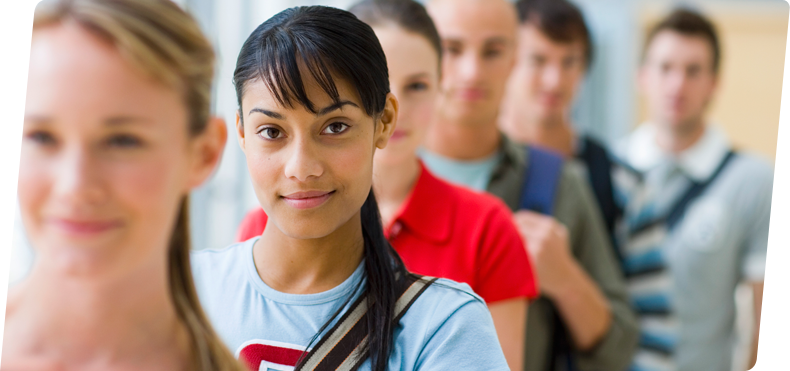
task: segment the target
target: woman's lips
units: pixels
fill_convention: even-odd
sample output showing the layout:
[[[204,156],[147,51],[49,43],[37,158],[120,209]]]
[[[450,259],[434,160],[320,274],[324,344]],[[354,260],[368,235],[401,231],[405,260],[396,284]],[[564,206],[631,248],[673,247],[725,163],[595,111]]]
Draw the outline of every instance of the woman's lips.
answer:
[[[477,101],[485,99],[485,92],[483,89],[471,88],[461,89],[457,90],[457,95],[461,100],[468,101]]]
[[[297,192],[285,196],[281,196],[288,205],[297,209],[309,209],[317,207],[325,203],[336,191],[325,192],[327,191],[308,191],[306,192]]]
[[[559,107],[562,102],[561,97],[560,95],[556,94],[545,94],[540,97],[540,101],[544,107],[549,108],[549,109]]]
[[[50,223],[58,229],[67,234],[78,236],[88,236],[100,234],[114,229],[120,227],[122,223],[116,220],[79,220],[59,218],[50,218]]]

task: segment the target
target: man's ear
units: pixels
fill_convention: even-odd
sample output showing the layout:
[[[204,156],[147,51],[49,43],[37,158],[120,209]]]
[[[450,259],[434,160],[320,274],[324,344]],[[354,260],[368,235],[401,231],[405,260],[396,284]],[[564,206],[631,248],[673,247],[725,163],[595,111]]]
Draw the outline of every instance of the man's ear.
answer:
[[[719,90],[721,83],[721,79],[719,73],[720,72],[714,72],[713,81],[711,89],[711,95],[715,94],[715,92]]]
[[[190,176],[189,188],[194,188],[202,184],[214,171],[218,165],[222,156],[228,138],[227,128],[225,120],[219,117],[211,117],[208,122],[205,131],[192,140],[192,150],[193,158]]]
[[[382,149],[386,147],[389,139],[394,132],[397,124],[399,105],[397,98],[392,93],[388,93],[386,100],[384,109],[380,115],[378,121],[378,125],[376,125],[376,133],[375,144],[377,148]]]
[[[235,117],[235,123],[237,138],[239,144],[243,152],[245,149],[245,140],[244,125],[242,119],[240,115],[242,113],[237,109]]]

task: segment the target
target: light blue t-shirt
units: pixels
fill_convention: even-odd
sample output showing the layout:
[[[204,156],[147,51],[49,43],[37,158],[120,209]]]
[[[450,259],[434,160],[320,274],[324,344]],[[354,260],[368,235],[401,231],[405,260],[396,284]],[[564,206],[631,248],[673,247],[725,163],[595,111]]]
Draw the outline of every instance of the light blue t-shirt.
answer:
[[[324,323],[345,303],[352,303],[362,290],[355,290],[365,280],[364,263],[342,284],[322,293],[302,295],[278,292],[265,284],[258,274],[253,258],[253,246],[258,237],[221,249],[192,252],[192,267],[195,283],[202,306],[218,334],[237,357],[243,353],[261,370],[292,370],[298,357]],[[388,364],[390,370],[508,370],[490,315],[484,301],[473,292],[468,285],[440,278],[420,296],[402,318],[394,333],[394,348]],[[371,370],[369,358],[359,370]],[[347,301],[350,294],[355,297]]]
[[[502,159],[503,155],[500,150],[491,156],[480,160],[466,161],[461,161],[445,157],[429,151],[425,149],[420,149],[417,153],[427,168],[435,175],[454,184],[471,188],[478,191],[485,191],[487,188],[494,171]]]

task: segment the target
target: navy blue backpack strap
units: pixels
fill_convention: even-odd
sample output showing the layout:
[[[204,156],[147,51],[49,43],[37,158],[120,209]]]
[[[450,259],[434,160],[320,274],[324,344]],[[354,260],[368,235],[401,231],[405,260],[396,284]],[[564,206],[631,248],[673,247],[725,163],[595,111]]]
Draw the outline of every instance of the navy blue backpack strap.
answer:
[[[520,199],[519,209],[525,209],[546,215],[553,215],[555,199],[564,163],[563,157],[557,153],[540,147],[530,146],[527,149],[527,166]],[[571,347],[567,330],[557,310],[552,304],[546,320],[554,324],[554,334],[550,348],[550,358],[548,371],[557,369],[557,362],[563,363],[562,368],[569,371],[576,371],[571,352]]]
[[[640,233],[664,222],[668,229],[672,230],[682,218],[690,204],[704,192],[718,177],[725,169],[730,162],[737,156],[737,152],[730,150],[721,161],[718,166],[709,178],[701,182],[693,182],[685,192],[669,210],[667,214],[647,221],[632,228],[630,234],[635,234]]]
[[[522,188],[519,209],[525,209],[540,213],[547,215],[553,215],[553,211],[556,193],[561,175],[564,162],[563,157],[557,153],[547,149],[534,146],[530,146],[526,148],[527,154],[527,167],[525,173],[525,177]]]
[[[691,202],[703,194],[706,189],[714,182],[727,166],[736,156],[736,152],[730,149],[711,176],[703,182],[699,183],[695,182],[683,196],[675,205],[667,216],[666,222],[669,228],[673,229],[681,219]]]

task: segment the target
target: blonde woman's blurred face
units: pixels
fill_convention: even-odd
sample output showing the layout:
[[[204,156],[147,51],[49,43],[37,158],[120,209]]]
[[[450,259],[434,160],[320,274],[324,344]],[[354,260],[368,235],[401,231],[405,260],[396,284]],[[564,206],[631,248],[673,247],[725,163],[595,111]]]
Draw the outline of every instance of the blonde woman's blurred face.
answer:
[[[408,161],[413,161],[417,149],[423,141],[428,127],[433,118],[438,91],[439,77],[439,57],[437,52],[425,38],[417,34],[409,32],[395,26],[373,28],[386,55],[389,73],[390,89],[399,101],[398,123],[387,147],[377,152],[375,156],[376,166],[398,165]]]
[[[166,250],[173,227],[180,198],[199,182],[193,171],[195,162],[191,155],[191,142],[187,130],[187,111],[178,92],[153,81],[127,62],[115,48],[74,23],[68,22],[39,29],[33,35],[18,188],[23,221],[31,242],[38,252],[38,264],[50,271],[55,270],[78,276],[121,275],[147,264],[166,264]]]

